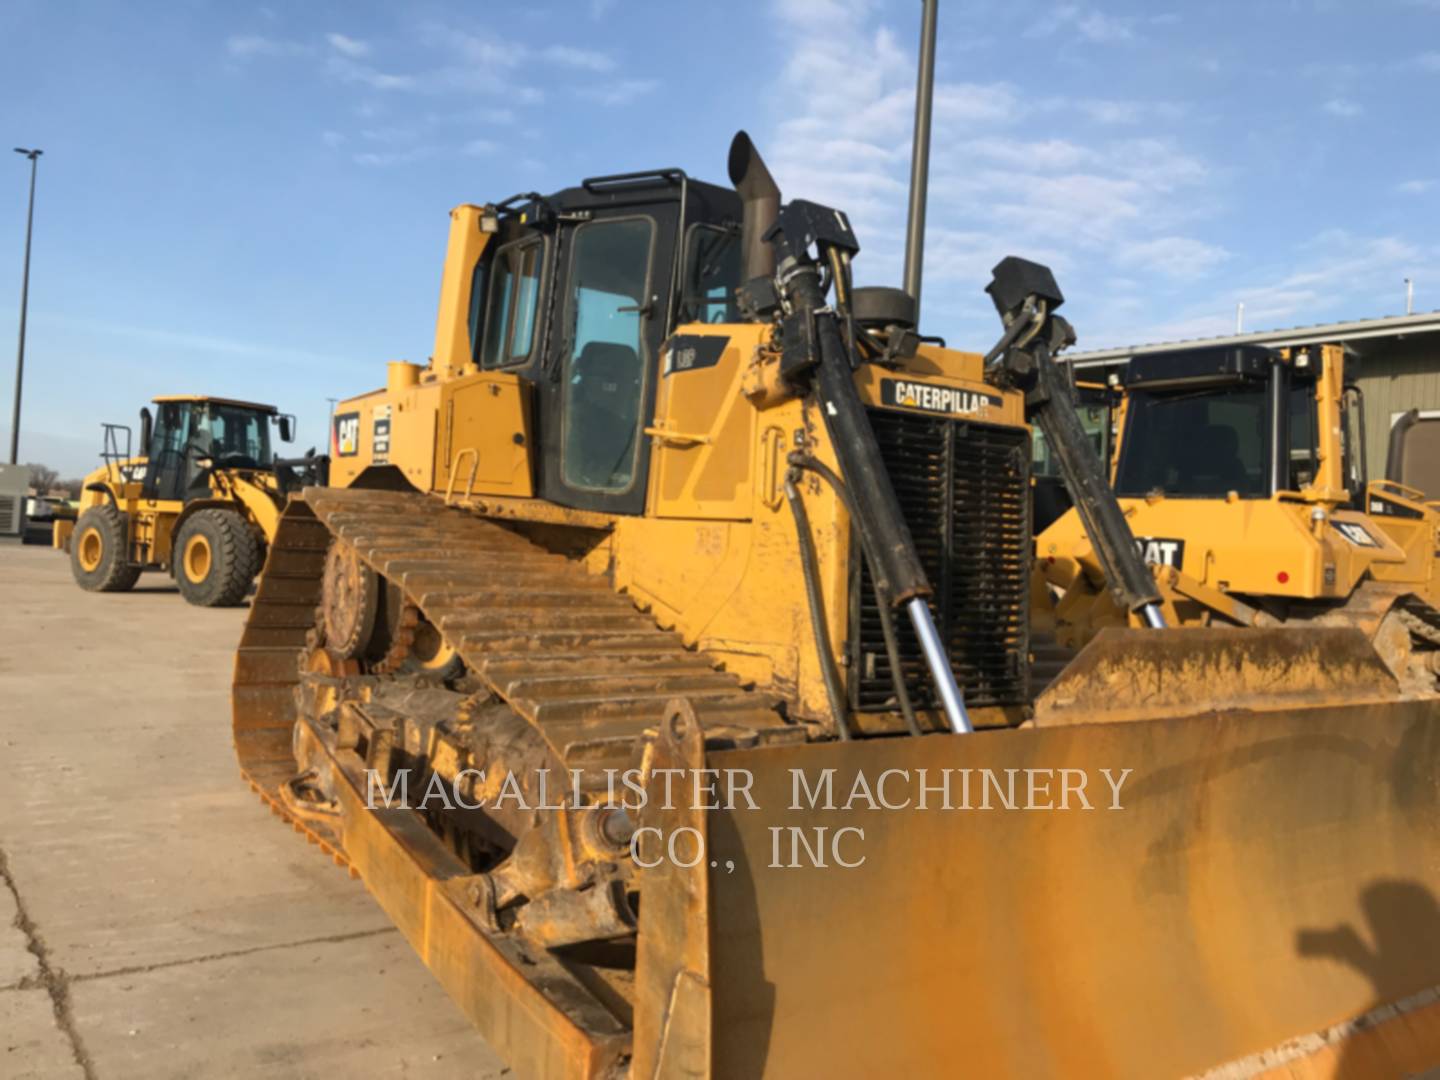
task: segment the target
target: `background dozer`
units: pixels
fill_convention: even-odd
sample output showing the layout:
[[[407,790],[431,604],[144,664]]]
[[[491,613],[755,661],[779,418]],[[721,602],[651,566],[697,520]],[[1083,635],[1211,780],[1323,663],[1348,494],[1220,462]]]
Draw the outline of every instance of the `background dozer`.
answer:
[[[390,364],[386,386],[337,407],[332,485],[291,499],[273,539],[236,659],[232,722],[242,773],[271,809],[363,882],[484,1037],[525,1077],[979,1076],[998,1077],[1329,1076],[1342,1054],[1354,1075],[1390,1075],[1440,1060],[1440,836],[1440,726],[1432,702],[1398,700],[1393,676],[1353,627],[1173,631],[1052,354],[1074,340],[1048,270],[1006,258],[988,288],[1005,330],[987,357],[922,339],[905,295],[851,285],[858,242],[843,212],[782,196],[743,133],[730,151],[731,190],[670,169],[593,178],[563,191],[453,210],[431,362]],[[1102,632],[1037,702],[1029,695],[1030,424],[1042,428],[1132,627]]]
[[[1170,622],[1187,626],[1352,625],[1370,638],[1407,693],[1436,693],[1440,658],[1440,507],[1413,486],[1391,479],[1367,480],[1359,389],[1345,382],[1343,347],[1331,345],[1281,352],[1257,347],[1217,348],[1135,357],[1125,373],[1113,459],[1113,485],[1146,561],[1153,565]],[[1103,626],[1124,625],[1128,617],[1111,596],[1078,514],[1072,510],[1037,537],[1038,571],[1052,588],[1040,592],[1037,621],[1066,645],[1078,648]],[[1401,420],[1396,432],[1396,470],[1411,439],[1412,481],[1423,457],[1423,430]]]
[[[104,424],[103,466],[85,477],[78,520],[55,523],[53,546],[69,552],[73,577],[84,590],[110,592],[132,589],[143,570],[170,571],[187,601],[200,606],[232,606],[242,601],[261,566],[289,491],[326,482],[327,458],[312,453],[298,459],[277,458],[272,451],[272,426],[285,443],[293,439],[294,418],[270,406],[213,397],[182,395],[155,398],[155,412],[142,408],[138,455],[132,455],[131,430],[124,425]]]

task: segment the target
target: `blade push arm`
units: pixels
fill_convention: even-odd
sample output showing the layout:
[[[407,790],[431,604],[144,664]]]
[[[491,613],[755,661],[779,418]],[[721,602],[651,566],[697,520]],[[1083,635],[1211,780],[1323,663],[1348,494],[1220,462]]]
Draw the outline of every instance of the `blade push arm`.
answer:
[[[1124,609],[1140,615],[1151,628],[1162,628],[1161,599],[1092,444],[1085,433],[1074,404],[1070,381],[1054,359],[1054,353],[1074,342],[1074,333],[1067,321],[1053,313],[1064,300],[1048,267],[1010,256],[995,267],[993,280],[987,289],[1007,326],[1004,335],[986,358],[987,368],[1003,381],[1026,393],[1026,418],[1039,426],[1060,467],[1062,476],[1112,592]]]
[[[817,262],[810,254],[812,246],[835,267],[844,267],[859,248],[847,219],[838,211],[799,199],[783,206],[767,236],[776,251],[776,281],[787,308],[782,325],[782,373],[791,383],[809,383],[851,493],[860,540],[873,564],[878,603],[893,606],[903,605],[914,627],[952,731],[967,734],[973,727],[925,598],[932,592],[854,381],[854,365],[835,311],[826,305]]]

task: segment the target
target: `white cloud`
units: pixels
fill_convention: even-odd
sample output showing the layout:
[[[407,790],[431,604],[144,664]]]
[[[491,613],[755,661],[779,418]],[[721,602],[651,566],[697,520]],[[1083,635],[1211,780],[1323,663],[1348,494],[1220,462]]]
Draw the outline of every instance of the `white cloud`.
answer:
[[[1148,324],[1130,315],[1120,333],[1102,331],[1086,345],[1151,343],[1233,333],[1236,303],[1244,302],[1246,329],[1269,329],[1403,310],[1403,279],[1440,275],[1440,266],[1419,247],[1394,237],[1360,237],[1342,230],[1329,230],[1313,237],[1291,250],[1269,272],[1262,268],[1243,280],[1190,304],[1172,316]],[[1337,300],[1351,306],[1337,311]]]
[[[1411,195],[1423,194],[1431,190],[1437,182],[1432,179],[1411,179],[1396,184],[1394,189],[1397,193]]]
[[[1343,98],[1335,98],[1326,102],[1322,107],[1325,112],[1333,116],[1347,119],[1361,115],[1364,111],[1362,106],[1351,100]]]
[[[602,73],[614,70],[618,62],[609,54],[598,50],[557,43],[535,50],[519,42],[506,40],[492,34],[474,32],[436,23],[427,23],[421,27],[421,39],[427,46],[456,53],[468,63],[486,69],[512,69],[537,60],[567,69]]]
[[[543,59],[562,67],[601,73],[613,70],[616,66],[615,60],[607,54],[597,51],[556,44],[547,47],[539,53]]]
[[[346,55],[332,55],[326,60],[325,71],[340,82],[358,84],[380,91],[407,91],[417,89],[418,82],[415,76],[387,73],[358,62]]]
[[[1097,124],[1112,126],[1134,125],[1151,120],[1177,122],[1186,116],[1188,111],[1185,106],[1172,102],[1101,99],[1084,99],[1078,100],[1056,99],[1046,104],[1052,108],[1077,110],[1091,121]]]
[[[1427,51],[1414,58],[1412,62],[1414,65],[1426,70],[1440,72],[1440,51]]]
[[[1132,20],[1118,18],[1094,11],[1079,15],[1075,22],[1076,27],[1085,39],[1092,42],[1105,43],[1131,40],[1135,37]]]
[[[343,144],[346,140],[345,135],[339,132],[331,130],[327,130],[321,133],[321,140],[326,146],[334,148]]]
[[[254,34],[232,35],[225,42],[226,51],[233,57],[244,59],[255,57],[291,57],[309,54],[312,50],[306,45],[292,41],[272,38]]]
[[[1167,236],[1154,239],[1125,244],[1116,253],[1116,264],[1147,270],[1177,279],[1192,279],[1204,276],[1230,258],[1230,253],[1221,247],[1188,237],[1178,236]]]
[[[1056,7],[1047,15],[1041,14],[1026,32],[1026,36],[1035,37],[1074,32],[1087,42],[1105,44],[1132,41],[1136,39],[1136,18],[1115,16],[1077,4],[1066,3]],[[1160,16],[1151,21],[1160,21],[1166,17]]]
[[[434,149],[425,145],[401,151],[360,152],[353,155],[353,161],[359,165],[375,167],[388,167],[410,163],[434,156]]]
[[[1009,167],[1025,169],[1061,170],[1070,169],[1093,162],[1095,158],[1094,151],[1064,138],[1029,140],[1007,136],[991,135],[970,140],[964,144],[964,152],[978,160],[990,161]]]
[[[927,326],[974,348],[996,328],[981,290],[994,264],[1010,253],[1045,262],[1056,271],[1089,342],[1089,324],[1135,322],[1137,312],[1154,308],[1154,288],[1187,290],[1233,258],[1201,225],[1219,207],[1225,178],[1178,137],[1177,125],[1190,111],[1174,102],[1028,96],[1009,82],[943,80],[937,83],[925,256]],[[901,278],[914,100],[915,56],[879,20],[890,11],[866,0],[773,0],[787,61],[769,95],[806,104],[756,139],[787,197],[803,197],[844,209],[852,217],[863,250],[855,268],[861,284],[895,284]],[[1119,28],[1090,21],[1091,36],[1119,40],[1154,21],[1140,18]],[[1068,7],[1074,21],[1095,13]]]
[[[416,132],[411,129],[402,127],[366,128],[359,133],[361,138],[367,141],[385,144],[394,144],[412,141],[416,138]]]
[[[335,32],[326,35],[327,42],[337,51],[351,58],[362,58],[370,54],[371,48],[366,42]]]
[[[653,79],[622,79],[611,83],[581,88],[576,91],[579,97],[607,106],[621,106],[629,104],[654,91],[658,85],[658,81]]]
[[[1102,124],[1133,124],[1138,122],[1146,111],[1141,103],[1125,101],[1091,100],[1078,103],[1079,109],[1094,122]]]
[[[421,39],[427,45],[455,52],[468,62],[492,68],[497,67],[511,68],[521,64],[528,52],[524,46],[487,35],[474,33],[439,24],[431,23],[421,27]]]
[[[497,152],[500,148],[494,141],[478,138],[469,141],[462,146],[461,152],[467,156],[483,156]]]

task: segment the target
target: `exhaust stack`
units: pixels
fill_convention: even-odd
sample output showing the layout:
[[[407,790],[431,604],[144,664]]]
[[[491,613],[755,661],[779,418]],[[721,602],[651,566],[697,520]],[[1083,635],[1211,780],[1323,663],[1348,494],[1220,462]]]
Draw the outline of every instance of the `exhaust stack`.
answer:
[[[742,130],[735,135],[728,156],[728,170],[731,181],[743,202],[742,233],[742,247],[744,262],[744,280],[773,276],[775,269],[774,251],[763,237],[777,217],[780,201],[780,191],[747,133]]]

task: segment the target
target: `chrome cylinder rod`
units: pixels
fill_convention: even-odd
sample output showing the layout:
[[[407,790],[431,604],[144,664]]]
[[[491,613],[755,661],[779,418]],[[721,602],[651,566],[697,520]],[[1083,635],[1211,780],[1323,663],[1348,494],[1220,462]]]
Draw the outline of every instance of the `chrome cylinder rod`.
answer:
[[[957,734],[969,734],[973,729],[964,702],[928,607],[923,599],[917,597],[907,603],[906,608],[935,683],[951,730]]]
[[[1141,613],[1150,629],[1166,629],[1167,625],[1161,612],[1159,605],[1153,603],[1142,606]]]

